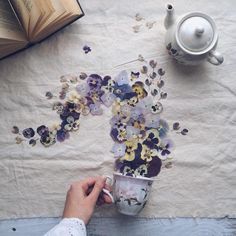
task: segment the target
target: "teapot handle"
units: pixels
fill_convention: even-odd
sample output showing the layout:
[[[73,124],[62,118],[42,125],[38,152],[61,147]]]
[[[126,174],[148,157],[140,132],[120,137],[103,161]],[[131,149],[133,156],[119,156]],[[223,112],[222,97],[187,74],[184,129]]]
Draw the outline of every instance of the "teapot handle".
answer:
[[[208,62],[209,62],[214,65],[219,65],[223,63],[224,59],[223,57],[219,52],[215,51],[214,52],[213,50],[209,52],[208,59],[207,58]]]

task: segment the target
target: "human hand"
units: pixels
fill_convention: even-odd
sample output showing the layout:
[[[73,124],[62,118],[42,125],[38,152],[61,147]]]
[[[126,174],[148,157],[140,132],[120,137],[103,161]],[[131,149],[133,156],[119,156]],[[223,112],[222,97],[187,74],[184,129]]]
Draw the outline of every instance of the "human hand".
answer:
[[[103,188],[105,188],[110,191],[111,187],[105,183],[107,178],[99,176],[100,177],[91,177],[71,184],[70,189],[68,190],[63,214],[63,218],[78,218],[84,221],[85,225],[88,223],[94,211],[96,203],[100,205],[104,203],[110,204],[111,200],[109,196],[101,192]]]

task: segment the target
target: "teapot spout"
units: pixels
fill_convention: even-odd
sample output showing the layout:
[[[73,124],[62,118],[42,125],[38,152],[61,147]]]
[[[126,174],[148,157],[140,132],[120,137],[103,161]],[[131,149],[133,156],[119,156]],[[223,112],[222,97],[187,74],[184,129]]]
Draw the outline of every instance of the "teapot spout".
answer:
[[[175,17],[173,5],[171,4],[167,4],[166,7],[166,16],[164,21],[164,25],[166,29],[168,29],[173,25],[175,21]]]

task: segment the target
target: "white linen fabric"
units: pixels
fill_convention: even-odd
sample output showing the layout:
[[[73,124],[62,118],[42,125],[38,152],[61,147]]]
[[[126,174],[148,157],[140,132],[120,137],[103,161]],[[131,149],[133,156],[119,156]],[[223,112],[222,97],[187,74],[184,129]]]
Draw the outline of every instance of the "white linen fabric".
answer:
[[[77,218],[65,218],[61,220],[59,224],[58,224],[43,236],[78,236],[86,236],[86,229],[85,225],[83,221]]]
[[[0,210],[0,219],[32,217],[43,217],[60,216],[63,209],[66,192],[71,182],[88,176],[112,174],[114,159],[110,151],[113,142],[109,134],[111,113],[110,109],[105,109],[102,116],[82,117],[79,131],[71,134],[70,138],[63,143],[58,143],[48,148],[38,145],[32,147],[25,142],[16,145],[11,129],[14,124],[21,128],[31,127],[35,128],[42,124],[51,125],[60,118],[52,108],[53,101],[45,99],[45,92],[50,91],[57,95],[60,90],[59,78],[62,74],[83,72],[114,76],[121,70],[138,71],[144,63],[136,60],[140,53],[146,60],[155,59],[165,71],[165,87],[169,97],[163,102],[164,108],[162,116],[170,123],[177,121],[184,127],[189,128],[189,134],[185,136],[173,133],[173,140],[175,144],[173,168],[163,169],[154,183],[149,202],[139,216],[146,217],[236,217],[236,71],[235,63],[236,33],[236,6],[233,0],[224,1],[216,0],[211,3],[204,0],[193,1],[179,0],[172,1],[178,15],[191,11],[203,11],[214,18],[219,32],[218,50],[224,55],[225,62],[218,67],[207,63],[194,68],[180,66],[173,61],[166,52],[164,44],[165,30],[163,24],[166,1],[144,0],[88,0],[80,0],[85,13],[84,17],[45,41],[33,47],[0,62]],[[96,210],[96,216],[116,216],[115,207],[105,206]],[[93,50],[86,55],[82,49],[85,44]],[[134,18],[138,12],[145,19],[138,21]],[[155,22],[152,28],[145,26]]]

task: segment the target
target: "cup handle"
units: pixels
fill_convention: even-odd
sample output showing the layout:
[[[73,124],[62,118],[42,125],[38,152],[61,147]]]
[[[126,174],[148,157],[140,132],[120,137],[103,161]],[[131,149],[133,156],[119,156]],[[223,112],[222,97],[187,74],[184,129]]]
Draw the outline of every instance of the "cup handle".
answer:
[[[214,52],[213,50],[209,52],[208,59],[207,58],[208,62],[209,62],[214,65],[219,65],[223,63],[224,59],[223,57],[219,52],[215,51]]]
[[[114,197],[112,195],[107,189],[103,188],[102,191],[103,193],[109,196],[113,204],[114,202],[115,204]],[[113,178],[107,175],[104,176],[111,181],[111,186],[113,183]]]

